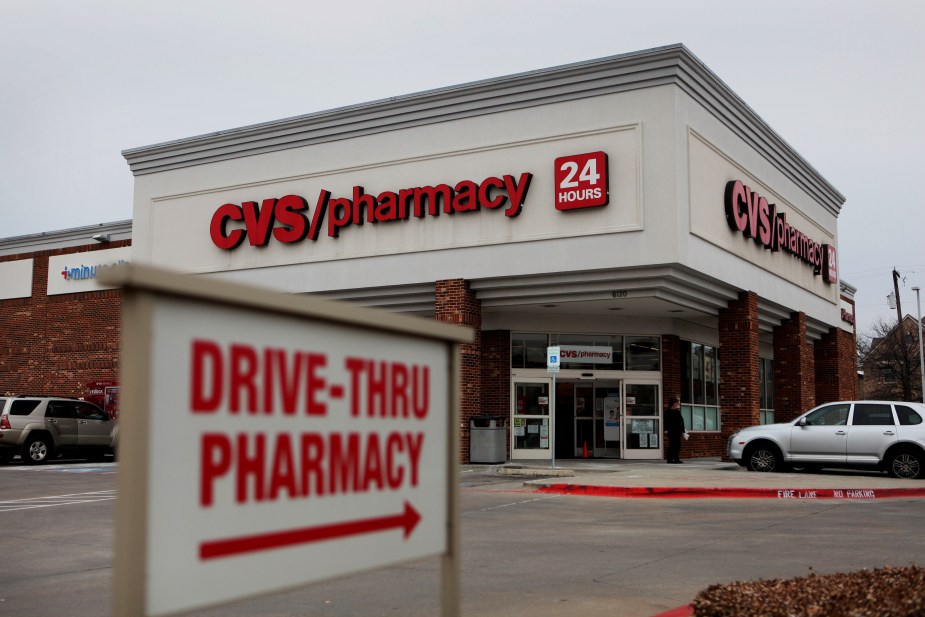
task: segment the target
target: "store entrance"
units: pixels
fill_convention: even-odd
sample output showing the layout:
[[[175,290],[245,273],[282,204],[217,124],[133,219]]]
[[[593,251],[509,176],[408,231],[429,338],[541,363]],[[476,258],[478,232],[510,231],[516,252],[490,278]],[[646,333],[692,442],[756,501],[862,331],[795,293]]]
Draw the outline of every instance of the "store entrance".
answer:
[[[565,382],[557,385],[557,408],[556,437],[558,441],[556,450],[557,458],[622,458],[620,423],[622,398],[621,393],[622,383],[618,381],[594,381]]]
[[[513,382],[514,407],[512,411],[511,452],[512,459],[550,459],[553,454],[558,459],[592,458],[603,459],[656,459],[662,457],[660,394],[660,381],[613,379],[557,379],[552,395],[552,381],[548,378],[520,378]],[[554,414],[550,403],[554,396]]]

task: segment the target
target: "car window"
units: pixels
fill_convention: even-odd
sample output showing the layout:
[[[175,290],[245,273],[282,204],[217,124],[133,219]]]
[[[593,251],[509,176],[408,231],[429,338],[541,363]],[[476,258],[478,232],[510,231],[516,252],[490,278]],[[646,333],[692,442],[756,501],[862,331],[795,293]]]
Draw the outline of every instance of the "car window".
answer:
[[[914,425],[921,424],[923,421],[922,416],[913,409],[904,405],[895,405],[896,410],[900,425]]]
[[[812,412],[806,416],[806,424],[814,426],[835,426],[847,424],[849,404],[835,404],[822,407]]]
[[[55,418],[74,418],[72,407],[70,403],[66,401],[49,401],[46,410],[46,417]]]
[[[872,425],[876,426],[891,425],[895,424],[893,417],[891,405],[867,403],[856,403],[854,406],[854,413],[852,417],[852,425]]]
[[[98,408],[94,405],[84,402],[78,402],[74,404],[77,417],[83,419],[102,420],[106,418],[105,414]]]
[[[21,416],[28,415],[40,404],[41,400],[13,400],[10,411],[10,415],[14,415]]]

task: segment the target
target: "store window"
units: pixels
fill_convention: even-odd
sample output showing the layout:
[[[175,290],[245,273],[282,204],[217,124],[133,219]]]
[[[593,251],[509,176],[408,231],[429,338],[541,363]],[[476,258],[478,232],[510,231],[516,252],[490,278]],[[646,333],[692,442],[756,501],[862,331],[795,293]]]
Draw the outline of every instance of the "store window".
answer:
[[[546,333],[513,333],[511,353],[512,361],[512,368],[546,368],[546,354],[548,343],[548,338]]]
[[[691,431],[720,431],[719,382],[719,364],[717,348],[709,345],[686,341],[681,341],[682,390],[681,394],[682,412],[686,427]]]
[[[612,364],[591,364],[571,363],[563,364],[563,368],[581,370],[595,370],[660,371],[660,336],[635,336],[576,334],[557,334],[514,332],[511,337],[511,368],[546,368],[546,352],[548,346],[606,347],[612,351]]]
[[[660,371],[660,337],[654,336],[626,336],[626,370],[633,371]]]
[[[771,424],[775,422],[774,403],[774,379],[773,360],[764,358],[759,358],[760,407],[759,411],[761,424]]]

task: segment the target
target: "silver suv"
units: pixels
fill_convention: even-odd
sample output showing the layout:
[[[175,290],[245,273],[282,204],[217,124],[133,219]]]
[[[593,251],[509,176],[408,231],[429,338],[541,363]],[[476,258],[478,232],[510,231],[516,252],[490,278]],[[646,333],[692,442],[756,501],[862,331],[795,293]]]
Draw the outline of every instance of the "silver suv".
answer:
[[[106,453],[114,453],[118,440],[118,421],[112,419],[96,405],[82,400],[59,397],[18,396],[14,397],[0,397],[0,462],[9,462],[17,453],[28,464],[41,464],[62,454],[74,455],[100,461]]]
[[[925,405],[918,403],[879,401],[846,401],[820,405],[789,422],[748,427],[732,435],[727,442],[727,455],[737,463],[753,471],[784,471],[790,468],[836,467],[878,469],[887,471],[891,476],[910,479],[925,477]]]

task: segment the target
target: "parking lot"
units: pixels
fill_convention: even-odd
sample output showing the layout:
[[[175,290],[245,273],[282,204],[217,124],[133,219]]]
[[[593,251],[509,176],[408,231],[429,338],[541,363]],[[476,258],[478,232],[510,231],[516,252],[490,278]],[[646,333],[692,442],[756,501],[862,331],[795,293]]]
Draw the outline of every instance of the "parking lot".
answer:
[[[540,493],[524,481],[549,481],[547,477],[503,475],[496,466],[464,466],[459,481],[462,530],[462,615],[561,615],[645,617],[685,604],[710,584],[740,580],[784,578],[889,565],[920,563],[925,535],[922,531],[920,497],[851,500],[687,498],[635,499]],[[110,614],[114,536],[113,519],[117,464],[62,463],[32,467],[17,462],[0,467],[0,517],[5,557],[0,566],[0,614],[93,617]],[[289,616],[430,615],[439,614],[440,559],[428,559],[194,613],[198,617],[269,615]],[[588,475],[623,473],[625,477],[659,473],[668,466],[625,466],[621,472],[599,471]],[[833,482],[831,474],[790,476],[809,483]],[[750,481],[757,474],[730,472],[740,482]],[[837,474],[834,482],[847,482]]]

